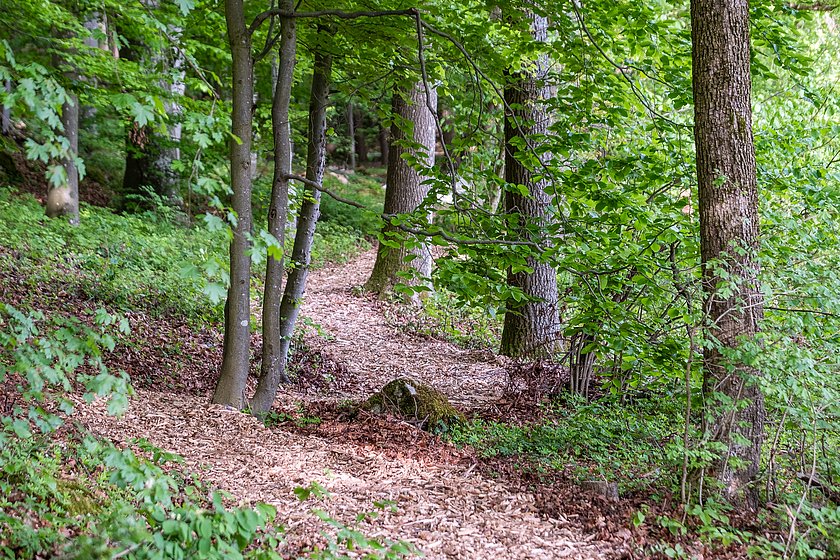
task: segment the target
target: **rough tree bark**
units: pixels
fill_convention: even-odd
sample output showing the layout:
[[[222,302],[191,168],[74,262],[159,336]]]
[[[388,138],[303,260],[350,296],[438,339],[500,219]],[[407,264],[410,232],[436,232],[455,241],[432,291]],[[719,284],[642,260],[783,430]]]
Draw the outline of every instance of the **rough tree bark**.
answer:
[[[384,127],[380,127],[380,131],[378,135],[378,140],[380,148],[380,163],[385,166],[387,166],[389,156],[390,142],[390,137],[389,130]]]
[[[425,166],[431,167],[434,163],[435,133],[434,116],[430,110],[424,85],[421,81],[405,91],[395,93],[392,103],[392,111],[397,117],[391,127],[391,141],[388,151],[387,183],[384,206],[384,214],[389,215],[412,213],[417,209],[428,193],[429,187],[423,183],[427,178],[404,160],[403,154],[410,154]],[[429,247],[424,243],[410,250],[402,241],[398,248],[388,246],[380,242],[374,267],[370,277],[365,286],[367,290],[379,294],[391,293],[395,285],[400,283],[418,284],[431,275],[432,259]],[[401,145],[407,134],[400,126],[401,121],[413,123],[413,134],[411,141],[420,146],[420,151]],[[400,240],[401,231],[387,223],[383,228],[385,239]],[[417,278],[414,282],[401,278],[398,273],[412,269]],[[428,92],[432,108],[437,106],[437,92],[433,88]],[[410,254],[417,255],[409,263],[405,260]]]
[[[268,230],[284,247],[289,197],[289,183],[286,177],[290,170],[292,157],[290,139],[289,111],[296,59],[296,23],[294,18],[280,18],[281,32],[275,89],[272,107],[272,126],[274,142],[274,171],[271,198],[268,217]],[[282,351],[281,318],[282,285],[284,270],[284,258],[276,259],[269,254],[267,262],[262,320],[263,326],[263,347],[261,369],[258,386],[250,404],[254,414],[261,414],[270,410],[279,384],[289,382],[285,370]],[[294,0],[281,0],[279,8],[290,13],[294,10]]]
[[[248,236],[252,225],[251,202],[251,165],[253,78],[251,42],[247,27],[242,0],[225,0],[225,15],[232,58],[232,121],[231,134],[237,138],[230,141],[230,162],[233,210],[236,215],[236,221],[230,246],[230,283],[226,306],[224,350],[220,377],[212,399],[214,403],[224,404],[240,409],[245,405],[244,396],[249,369],[250,333],[250,277],[251,265]]]
[[[534,230],[542,229],[550,223],[549,208],[548,180],[535,178],[542,171],[532,169],[521,160],[531,158],[528,148],[519,148],[524,141],[533,146],[535,136],[547,134],[551,119],[544,102],[555,94],[548,80],[550,62],[546,56],[540,54],[533,67],[510,74],[504,92],[506,104],[505,133],[505,180],[508,184],[525,186],[530,194],[524,195],[514,188],[506,190],[504,197],[504,211],[518,220],[521,239],[532,239]],[[527,258],[527,264],[534,272],[508,272],[508,284],[523,291],[529,299],[523,302],[509,302],[505,315],[500,351],[503,355],[519,357],[540,357],[551,353],[558,340],[558,297],[556,273],[552,266],[532,256]],[[531,30],[535,41],[547,42],[547,17],[531,16],[532,20]]]
[[[727,451],[714,466],[711,473],[721,484],[725,497],[735,503],[757,508],[757,491],[751,484],[758,472],[765,414],[762,393],[750,379],[760,373],[751,368],[727,362],[721,351],[736,348],[741,337],[755,337],[763,314],[763,304],[758,282],[759,265],[756,260],[759,232],[757,206],[756,166],[751,117],[750,40],[747,0],[691,0],[693,80],[696,147],[705,307],[708,319],[707,336],[717,343],[706,345],[704,352],[704,392],[709,408],[707,434],[726,445]],[[723,282],[731,282],[734,277],[736,288],[730,297],[717,293],[716,287]],[[743,404],[722,406],[716,394]]]
[[[357,164],[363,166],[367,165],[368,157],[368,150],[367,141],[364,129],[364,114],[358,108],[354,108],[354,137],[353,142]]]

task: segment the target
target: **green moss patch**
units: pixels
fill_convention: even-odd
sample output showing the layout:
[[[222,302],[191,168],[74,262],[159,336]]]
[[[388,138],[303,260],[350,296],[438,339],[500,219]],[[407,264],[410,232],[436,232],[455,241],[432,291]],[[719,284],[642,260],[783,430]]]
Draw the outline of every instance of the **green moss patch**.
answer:
[[[417,424],[421,429],[434,432],[445,431],[454,424],[465,421],[463,414],[451,405],[445,395],[436,389],[430,386],[409,378],[402,377],[394,380],[385,385],[379,392],[373,395],[363,404],[362,408],[376,414],[390,413]]]

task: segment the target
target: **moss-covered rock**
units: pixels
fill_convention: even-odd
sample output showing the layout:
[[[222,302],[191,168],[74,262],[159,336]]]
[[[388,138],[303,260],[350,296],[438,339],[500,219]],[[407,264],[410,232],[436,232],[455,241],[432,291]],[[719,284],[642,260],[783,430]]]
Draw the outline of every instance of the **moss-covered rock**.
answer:
[[[445,430],[453,424],[465,420],[463,414],[455,408],[441,392],[430,386],[409,378],[402,377],[394,380],[385,385],[379,392],[374,394],[363,404],[362,408],[376,414],[388,412],[412,422],[416,423],[423,429],[434,432]]]

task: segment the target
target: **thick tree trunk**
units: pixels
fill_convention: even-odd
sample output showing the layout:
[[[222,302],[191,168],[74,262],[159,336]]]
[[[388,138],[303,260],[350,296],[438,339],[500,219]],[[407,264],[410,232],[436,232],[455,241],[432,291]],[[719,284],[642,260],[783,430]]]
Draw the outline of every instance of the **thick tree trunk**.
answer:
[[[394,94],[392,109],[398,120],[391,126],[391,142],[389,153],[384,211],[385,215],[407,214],[415,211],[426,197],[430,188],[422,183],[428,178],[407,163],[402,154],[410,154],[424,165],[430,167],[434,165],[435,129],[434,116],[430,110],[424,83],[417,83],[411,89]],[[366,286],[367,290],[380,294],[392,292],[395,285],[401,283],[420,285],[431,274],[432,260],[429,248],[425,243],[409,250],[402,241],[397,249],[380,242],[374,267]],[[414,122],[413,142],[421,146],[419,152],[402,145],[406,133],[399,127],[399,121]],[[396,228],[387,223],[383,228],[383,236],[399,240],[402,233]],[[398,274],[412,269],[416,276],[414,281],[403,279]],[[432,108],[438,103],[435,89],[428,91]],[[417,256],[406,264],[405,259],[410,253]]]
[[[272,107],[272,126],[274,142],[274,172],[270,207],[268,217],[268,230],[284,247],[289,197],[289,185],[286,176],[291,166],[291,158],[289,111],[296,59],[296,23],[294,18],[281,18],[281,31],[278,72]],[[288,382],[283,360],[280,310],[282,298],[282,283],[284,271],[284,258],[276,259],[269,254],[267,262],[262,320],[263,326],[263,347],[260,377],[256,391],[251,401],[252,413],[262,414],[270,410],[280,382]],[[281,0],[279,8],[289,12],[294,10],[294,0]]]
[[[52,218],[62,216],[68,217],[70,223],[76,226],[79,222],[79,174],[74,160],[78,155],[79,119],[79,108],[77,96],[72,95],[70,100],[63,105],[61,121],[64,128],[64,134],[69,144],[69,154],[62,162],[66,176],[66,184],[51,188],[48,194],[46,205],[46,215]]]
[[[281,324],[281,368],[285,369],[296,322],[304,296],[311,257],[311,249],[315,231],[320,212],[319,204],[321,192],[306,185],[302,205],[300,211],[291,259],[292,265],[286,285],[280,310]],[[318,184],[322,184],[326,155],[326,112],[330,89],[332,56],[319,52],[315,56],[309,112],[309,122],[306,178]]]
[[[724,495],[734,503],[757,507],[757,490],[750,485],[758,473],[765,415],[763,398],[757,385],[749,380],[760,372],[725,359],[724,351],[738,347],[740,337],[752,338],[757,332],[764,312],[758,281],[758,229],[756,168],[751,116],[750,40],[747,0],[691,0],[693,83],[703,278],[710,343],[704,349],[704,390],[711,420],[706,427],[711,438],[726,445],[727,451],[714,466],[711,473],[721,484]],[[734,280],[736,288],[731,295],[718,294],[717,286],[722,283],[730,286]]]
[[[525,142],[532,146],[536,143],[533,137],[547,134],[551,119],[543,102],[553,96],[555,90],[548,82],[549,60],[541,54],[532,69],[522,70],[510,76],[504,91],[507,110],[505,121],[505,180],[507,184],[527,186],[529,194],[524,195],[514,188],[506,190],[504,197],[505,212],[519,220],[520,238],[536,240],[534,233],[548,226],[551,219],[549,212],[550,197],[546,190],[549,182],[545,179],[536,179],[535,175],[543,174],[541,169],[532,169],[522,161],[532,158],[528,148],[519,147]],[[554,268],[534,257],[528,257],[527,264],[534,272],[508,272],[508,284],[523,291],[529,299],[523,302],[510,301],[505,314],[500,353],[509,356],[540,357],[550,354],[557,342],[559,325],[557,280]],[[532,33],[536,41],[547,42],[547,18],[532,15]]]
[[[247,29],[242,0],[225,0],[225,14],[232,57],[232,134],[237,139],[230,141],[230,158],[231,184],[233,191],[233,211],[237,215],[230,247],[230,284],[227,300],[227,312],[225,320],[225,343],[220,377],[212,401],[240,409],[245,405],[244,395],[249,369],[250,335],[250,279],[251,265],[248,236],[252,225],[251,202],[251,165],[253,78],[250,36]]]

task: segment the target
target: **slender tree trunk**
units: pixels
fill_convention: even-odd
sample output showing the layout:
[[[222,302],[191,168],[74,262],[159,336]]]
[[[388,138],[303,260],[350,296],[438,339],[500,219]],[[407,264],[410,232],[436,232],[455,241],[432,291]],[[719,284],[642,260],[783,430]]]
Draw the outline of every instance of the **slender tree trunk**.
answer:
[[[434,165],[435,129],[434,117],[427,102],[424,83],[417,83],[407,91],[395,93],[391,107],[398,120],[391,126],[391,143],[389,153],[384,211],[386,215],[406,214],[416,211],[428,193],[429,187],[422,183],[428,178],[408,164],[402,155],[410,154],[424,165],[430,167]],[[401,231],[387,223],[383,228],[384,238],[399,241],[400,245],[397,249],[380,242],[374,267],[366,286],[367,290],[380,294],[391,293],[395,285],[400,283],[419,284],[431,274],[432,260],[428,245],[424,243],[410,250],[401,239]],[[401,144],[406,137],[398,122],[414,122],[412,141],[421,146],[420,151],[416,151]],[[412,269],[419,278],[414,281],[408,281],[400,277],[398,273]],[[436,107],[437,93],[432,88],[429,92],[432,107]],[[417,256],[406,264],[406,257],[410,254]]]
[[[752,130],[749,21],[747,0],[691,0],[693,83],[703,282],[708,320],[707,335],[710,339],[704,350],[704,391],[709,408],[707,432],[714,440],[725,444],[727,451],[714,466],[711,473],[721,484],[723,493],[731,502],[757,508],[757,489],[751,485],[758,473],[765,415],[763,397],[758,386],[750,379],[760,374],[755,369],[727,360],[724,353],[738,347],[740,337],[754,338],[763,317],[763,303],[758,281],[759,267],[756,257],[759,233],[756,164]],[[721,283],[731,286],[734,281],[735,289],[731,295],[718,293],[717,288]]]
[[[354,141],[355,153],[357,164],[363,166],[367,163],[368,157],[368,148],[366,138],[364,131],[364,114],[358,109],[354,109]]]
[[[4,105],[2,108],[2,116],[0,116],[0,121],[3,123],[0,125],[0,129],[3,135],[9,135],[12,129],[11,120],[11,115],[10,108]],[[7,94],[12,91],[12,83],[10,79],[6,79],[4,82],[4,88]]]
[[[61,119],[64,130],[64,134],[69,144],[68,156],[63,159],[62,163],[66,176],[66,184],[51,188],[48,194],[46,205],[46,215],[50,218],[64,216],[68,218],[70,223],[76,226],[79,222],[79,174],[74,160],[78,155],[79,119],[78,96],[71,95],[71,100],[62,105],[62,115]]]
[[[348,104],[347,112],[348,128],[348,136],[350,144],[349,152],[350,162],[350,169],[354,171],[357,167],[356,152],[356,143],[355,134],[356,134],[353,103],[352,102]]]
[[[281,18],[281,31],[278,72],[272,107],[272,125],[274,141],[274,174],[268,220],[268,230],[278,241],[284,248],[289,196],[289,185],[286,177],[291,165],[291,157],[289,111],[296,59],[296,23],[294,18]],[[256,391],[251,401],[251,409],[256,414],[262,414],[270,410],[279,384],[289,382],[283,362],[280,307],[282,299],[282,283],[284,271],[284,258],[277,259],[269,254],[267,262],[262,320],[263,326],[263,347],[260,377]],[[281,0],[279,8],[289,12],[294,11],[294,0]]]
[[[228,36],[232,57],[232,134],[236,139],[230,141],[230,158],[231,184],[233,191],[233,210],[237,218],[230,246],[230,286],[228,292],[225,325],[225,343],[220,377],[212,401],[240,409],[245,405],[244,395],[249,369],[250,335],[250,279],[251,265],[248,236],[252,226],[251,201],[251,165],[253,78],[251,43],[244,12],[242,0],[225,0],[225,8]]]
[[[65,172],[65,180],[64,184],[50,188],[47,196],[45,213],[49,217],[67,217],[71,225],[77,225],[79,221],[79,174],[75,161],[78,157],[79,125],[79,110],[78,97],[68,89],[69,100],[63,104],[62,109],[61,120],[64,131],[64,135],[68,142],[68,152],[61,162]],[[77,68],[69,67],[63,72],[71,87],[78,78]],[[55,56],[56,67],[63,62],[60,56]]]
[[[303,301],[311,258],[311,249],[315,231],[320,212],[319,204],[321,192],[306,185],[304,193],[304,199],[300,211],[291,259],[292,265],[285,288],[280,310],[281,324],[281,366],[285,372],[291,342],[300,308]],[[316,51],[314,63],[310,103],[306,178],[318,184],[322,184],[326,155],[326,112],[330,89],[332,56]]]
[[[388,129],[384,127],[380,127],[380,131],[378,135],[378,140],[380,147],[380,161],[382,165],[387,166],[389,159],[390,139],[390,135]]]
[[[545,55],[540,55],[532,69],[522,70],[511,75],[505,88],[506,107],[513,108],[505,117],[505,180],[508,185],[524,185],[530,194],[524,195],[514,188],[507,189],[504,196],[504,211],[518,220],[521,239],[537,239],[540,231],[550,224],[548,181],[534,177],[543,173],[541,169],[532,169],[525,162],[531,159],[530,149],[521,147],[524,141],[533,146],[538,136],[547,134],[551,119],[544,102],[554,95],[554,88],[548,83],[550,62]],[[509,356],[540,357],[551,353],[558,340],[558,296],[556,274],[554,267],[531,255],[526,262],[533,271],[508,272],[508,284],[523,291],[529,300],[522,302],[510,301],[505,314],[500,353]],[[541,42],[547,42],[547,17],[531,16],[534,40]],[[545,162],[548,158],[548,154],[542,156]]]

